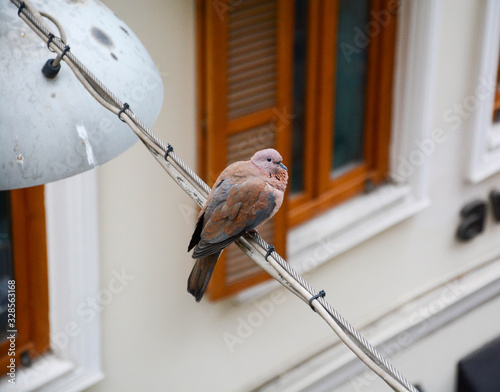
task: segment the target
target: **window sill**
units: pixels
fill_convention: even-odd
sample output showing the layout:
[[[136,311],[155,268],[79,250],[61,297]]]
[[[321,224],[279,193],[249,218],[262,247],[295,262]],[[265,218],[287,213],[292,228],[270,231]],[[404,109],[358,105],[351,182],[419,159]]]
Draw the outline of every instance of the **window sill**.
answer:
[[[402,185],[386,185],[378,187],[374,192],[356,197],[312,220],[291,230],[288,235],[288,262],[301,272],[308,272],[316,267],[397,223],[420,211],[428,205],[428,200],[418,200],[413,197],[410,186]]]
[[[51,381],[60,378],[74,369],[73,363],[57,359],[54,355],[49,354],[38,358],[34,361],[32,367],[28,368],[20,368],[16,373],[15,384],[9,383],[8,381],[8,377],[4,377],[0,382],[0,390],[3,390],[8,387],[10,391],[14,392],[25,391],[31,391],[41,387]],[[37,371],[37,369],[44,370],[42,371]]]
[[[37,390],[49,390],[53,392],[83,391],[103,378],[103,374],[100,371],[83,373],[70,361],[58,359],[54,354],[49,354],[38,358],[30,368],[21,368],[16,371],[15,385],[8,382],[8,377],[4,377],[0,382],[0,390],[7,390],[13,392],[25,392]]]
[[[88,298],[99,298],[98,228],[97,211],[97,172],[93,170],[73,177],[46,185],[45,190],[49,284],[49,308],[51,352],[35,360],[30,368],[19,368],[16,374],[16,384],[8,383],[8,377],[0,379],[0,390],[31,392],[79,392],[88,388],[103,378],[100,359],[100,312],[94,312],[88,321],[88,310],[86,306]]]
[[[492,127],[492,131],[490,135],[489,146],[488,145],[490,154],[491,153],[500,152],[500,124],[494,124]]]
[[[500,154],[495,154],[499,156],[492,157],[485,162],[482,163],[480,167],[476,168],[470,172],[469,181],[473,184],[477,184],[496,174],[500,172]]]
[[[287,261],[301,274],[312,270],[340,254],[426,208],[429,204],[428,199],[416,197],[410,185],[400,185],[388,184],[379,187],[371,193],[358,196],[303,224],[291,230],[288,235]],[[244,291],[235,297],[236,302],[247,302],[264,295],[279,286],[278,282],[270,281]]]
[[[473,156],[473,163],[470,172],[469,179],[474,185],[500,172],[500,125],[495,124],[489,128],[489,135],[484,137],[488,139],[485,143],[484,151]],[[475,137],[479,137],[477,133]]]

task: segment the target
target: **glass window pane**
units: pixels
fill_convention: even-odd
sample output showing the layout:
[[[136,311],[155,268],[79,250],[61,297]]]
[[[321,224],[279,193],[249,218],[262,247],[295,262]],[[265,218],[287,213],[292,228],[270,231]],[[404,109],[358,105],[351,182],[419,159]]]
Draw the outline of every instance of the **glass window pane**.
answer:
[[[370,38],[365,31],[365,27],[369,21],[369,0],[339,0],[339,13],[337,37],[336,78],[334,106],[334,146],[332,168],[334,177],[342,174],[355,164],[363,161],[363,144],[367,59],[367,49]]]
[[[304,141],[305,127],[305,108],[306,86],[306,69],[307,47],[307,24],[308,4],[308,0],[295,0],[295,7],[294,49],[293,70],[293,108],[292,137],[292,153],[291,176],[291,188],[293,194],[303,190]]]
[[[7,322],[7,305],[8,281],[13,278],[12,237],[10,227],[10,218],[11,214],[10,209],[10,203],[9,192],[5,191],[0,192],[0,341],[3,341],[7,335]]]

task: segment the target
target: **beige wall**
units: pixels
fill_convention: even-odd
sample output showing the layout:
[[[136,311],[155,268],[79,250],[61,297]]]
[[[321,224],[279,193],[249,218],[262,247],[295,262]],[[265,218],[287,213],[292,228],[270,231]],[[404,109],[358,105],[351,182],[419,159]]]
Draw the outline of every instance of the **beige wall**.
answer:
[[[124,270],[134,278],[102,311],[102,353],[105,378],[88,392],[149,391],[228,391],[243,390],[267,378],[335,340],[333,333],[311,310],[289,294],[281,291],[244,304],[235,304],[230,301],[196,303],[186,291],[186,280],[192,265],[191,257],[186,251],[195,218],[185,214],[194,205],[164,172],[142,145],[137,144],[130,150],[98,169],[101,273],[101,287],[106,288],[114,270]],[[433,127],[442,127],[449,137],[431,157],[427,183],[431,205],[426,210],[339,256],[306,276],[314,287],[325,289],[329,300],[346,318],[355,324],[374,316],[393,304],[466,266],[481,260],[488,253],[499,252],[500,225],[494,225],[489,217],[488,232],[470,244],[460,245],[454,239],[460,207],[475,197],[485,198],[492,187],[500,188],[500,176],[495,176],[478,185],[464,183],[466,136],[471,124],[467,120],[456,130],[442,118],[445,111],[471,94],[477,82],[471,77],[474,67],[474,52],[480,23],[477,8],[479,1],[441,0],[437,40],[437,72],[433,89],[434,101]],[[166,0],[133,1],[105,0],[106,4],[133,29],[151,54],[163,78],[165,96],[162,111],[152,129],[161,139],[172,144],[177,154],[192,167],[196,169],[196,146],[195,9],[192,1]],[[397,359],[401,372],[433,381],[441,392],[452,392],[451,369],[428,351],[435,345],[424,340]],[[491,302],[487,311],[472,314],[454,329],[441,335],[442,350],[447,352],[459,342],[463,350],[447,360],[455,361],[462,352],[485,341],[494,331],[476,337],[466,326],[483,323],[500,325],[500,302]],[[275,303],[263,322],[231,350],[223,339],[225,333],[236,334],[242,320],[248,320],[258,307]],[[429,366],[421,369],[446,367],[447,372],[423,375],[416,371],[424,362]],[[341,391],[355,390],[350,385]]]

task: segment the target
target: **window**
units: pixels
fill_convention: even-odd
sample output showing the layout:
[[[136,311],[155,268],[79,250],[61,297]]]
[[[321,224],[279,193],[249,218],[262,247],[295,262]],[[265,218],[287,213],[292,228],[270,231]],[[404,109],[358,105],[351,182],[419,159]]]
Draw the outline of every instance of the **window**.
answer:
[[[249,158],[258,149],[273,147],[280,151],[290,170],[288,200],[274,219],[266,224],[260,234],[285,255],[287,230],[384,181],[387,175],[391,104],[397,3],[388,0],[336,1],[279,0],[207,1],[199,0],[198,5],[198,38],[200,173],[211,186],[219,173],[230,163]],[[264,280],[268,277],[232,245],[222,256],[208,291],[212,299],[222,298]]]
[[[493,112],[493,122],[495,123],[499,123],[500,121],[500,60],[499,60],[497,68],[496,82],[495,91],[494,101]]]
[[[292,154],[292,179],[289,224],[293,226],[304,221],[386,179],[387,175],[395,33],[394,11],[387,2],[366,0],[353,2],[348,0],[318,2],[298,0],[295,4],[293,95]]]
[[[39,187],[0,192],[0,367],[4,375],[11,358],[15,358],[16,371],[23,365],[29,364],[32,359],[44,353],[49,347],[49,322],[48,299],[47,262],[44,196],[44,187]],[[12,320],[8,315],[8,291],[15,285],[15,325],[12,325]],[[8,338],[15,329],[15,356],[9,355],[9,350],[12,346]],[[8,283],[14,281],[14,285]]]
[[[490,132],[489,139],[489,151],[495,151],[498,153],[500,146],[500,58],[498,61],[495,87],[493,109],[493,125]],[[499,52],[499,58],[500,56],[500,50]]]
[[[471,137],[470,146],[470,161],[468,179],[473,183],[477,183],[499,172],[500,168],[500,91],[498,87],[499,73],[500,21],[500,4],[493,0],[487,0],[481,4],[481,24],[482,33],[480,39],[477,43],[478,51],[478,60],[475,72],[473,92],[464,99],[463,106],[471,118],[473,129],[470,133]],[[459,126],[465,119],[457,116],[453,118]]]

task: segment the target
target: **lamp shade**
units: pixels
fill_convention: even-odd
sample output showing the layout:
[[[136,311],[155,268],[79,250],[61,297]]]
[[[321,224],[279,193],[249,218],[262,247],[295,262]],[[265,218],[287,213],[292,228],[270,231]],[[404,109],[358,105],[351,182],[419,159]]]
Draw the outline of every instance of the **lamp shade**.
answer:
[[[116,115],[103,108],[84,88],[67,65],[61,61],[61,70],[55,78],[49,79],[42,74],[41,69],[47,60],[55,58],[55,54],[49,51],[46,44],[17,16],[17,8],[9,1],[1,1],[0,9],[0,190],[20,188],[42,184],[68,177],[93,168],[115,157],[130,147],[139,139]],[[117,97],[129,104],[131,108],[146,125],[151,126],[159,113],[163,98],[163,87],[160,75],[147,51],[129,27],[100,2],[94,0],[78,1],[43,1],[33,0],[34,7],[56,18],[66,31],[66,43],[85,66],[91,70]],[[57,34],[57,29],[47,19],[47,23]]]

